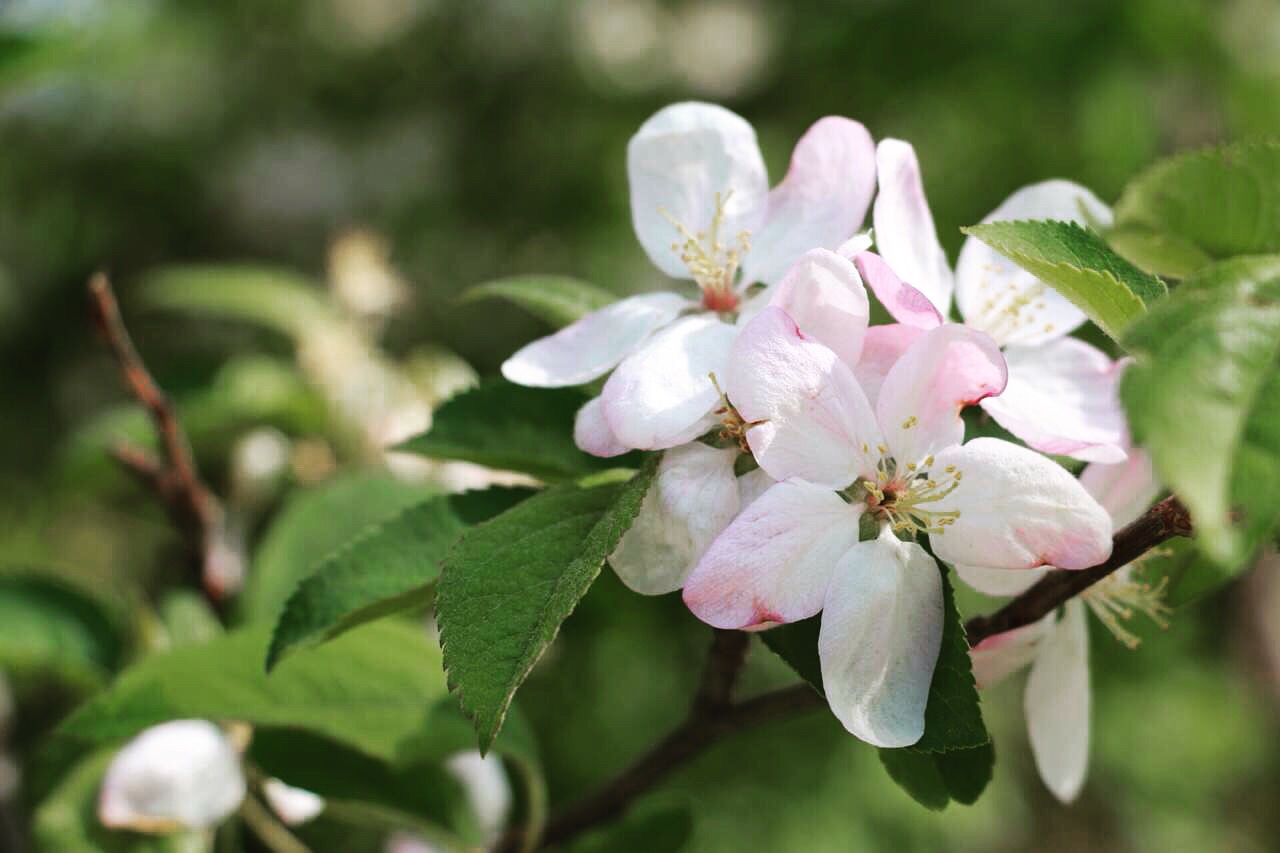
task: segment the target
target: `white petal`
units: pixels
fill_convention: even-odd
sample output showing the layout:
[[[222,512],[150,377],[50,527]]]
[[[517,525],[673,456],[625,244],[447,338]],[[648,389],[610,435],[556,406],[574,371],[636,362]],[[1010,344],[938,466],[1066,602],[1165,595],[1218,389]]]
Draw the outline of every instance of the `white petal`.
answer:
[[[853,263],[826,249],[814,249],[803,255],[774,289],[769,304],[782,309],[792,318],[805,336],[816,340],[831,349],[852,368],[858,364],[869,319],[869,304],[865,288]]]
[[[792,154],[789,170],[781,183],[768,196],[766,217],[758,233],[752,235],[752,246],[743,263],[745,281],[776,282],[802,254],[814,248],[834,249],[850,238],[861,226],[875,186],[875,148],[870,134],[862,124],[842,117],[828,116],[817,121],[799,140]]]
[[[679,589],[707,548],[737,514],[740,506],[738,482],[732,469],[739,452],[735,449],[718,449],[694,442],[666,451],[637,517],[608,560],[620,578],[631,589],[641,594],[656,595]]]
[[[873,215],[875,239],[878,253],[903,280],[926,296],[945,318],[949,311],[953,287],[952,272],[940,243],[924,191],[918,160],[912,146],[902,140],[886,139],[880,142],[876,151],[879,192],[875,202]]]
[[[710,377],[714,373],[723,382],[730,349],[738,330],[713,316],[705,314],[683,318],[656,335],[646,345],[623,361],[606,382],[602,394],[602,405],[610,429],[621,444],[636,449],[660,449],[687,442],[700,433],[690,431],[705,425],[707,417],[718,401],[718,393]]]
[[[854,371],[856,380],[864,391],[870,403],[874,406],[886,376],[907,349],[926,330],[898,323],[870,327],[865,337],[861,357]]]
[[[1130,448],[1127,461],[1117,464],[1092,464],[1086,467],[1079,477],[1085,489],[1109,512],[1117,529],[1134,521],[1150,506],[1161,491],[1161,486],[1155,474],[1150,457],[1145,451],[1139,448]]]
[[[935,555],[945,562],[986,568],[1027,569],[1047,565],[1065,569],[1083,569],[1105,561],[1111,552],[1112,523],[1107,513],[1064,468],[1034,451],[997,439],[980,437],[962,446],[937,453],[934,472],[953,466],[963,476],[959,486],[931,507],[936,511],[959,511],[959,517],[942,533],[929,537]]]
[[[972,649],[970,653],[976,683],[980,690],[994,686],[1009,675],[1032,663],[1039,652],[1043,640],[1054,628],[1054,615],[1050,614],[1035,623],[988,637]]]
[[[1063,617],[1045,640],[1032,668],[1025,692],[1025,711],[1035,763],[1045,784],[1061,802],[1074,801],[1083,785],[1088,763],[1091,699],[1088,666],[1088,636],[1084,606],[1078,598],[1067,603]]]
[[[580,408],[575,418],[574,437],[577,447],[585,452],[599,457],[608,458],[620,455],[627,452],[629,448],[620,442],[610,429],[603,410],[602,398],[598,396],[593,398]]]
[[[871,289],[893,319],[902,324],[922,329],[931,329],[943,323],[943,317],[923,293],[900,279],[880,256],[870,251],[862,251],[854,257],[855,266],[866,284]]]
[[[942,586],[938,566],[920,545],[899,541],[887,526],[877,540],[861,542],[851,548],[835,568],[825,600],[819,639],[819,650],[824,690],[833,712],[850,733],[878,747],[903,747],[917,742],[924,733],[924,714],[941,640],[944,619]]]
[[[889,449],[899,464],[918,462],[941,449],[957,445],[964,439],[964,424],[960,414],[963,408],[1002,391],[1007,380],[1005,361],[994,341],[979,331],[957,324],[948,324],[927,331],[913,342],[891,369],[881,387],[876,404],[876,416]]]
[[[849,368],[830,349],[805,337],[786,313],[771,306],[760,313],[740,334],[731,354],[726,386],[727,395],[746,421],[753,424],[747,431],[747,440],[759,465],[776,480],[796,477],[837,489],[846,487],[875,468],[870,457],[880,439],[873,412]]]
[[[506,824],[513,802],[512,790],[501,759],[496,753],[481,755],[478,751],[469,750],[453,754],[445,763],[447,770],[462,784],[469,804],[482,830],[489,839],[493,839]]]
[[[1119,365],[1095,347],[1073,338],[1064,338],[1036,346],[1008,346],[1004,351],[1009,371],[1009,382],[1003,394],[983,401],[982,406],[999,424],[1036,450],[1091,461],[1114,463],[1124,460],[1127,429],[1118,396]]]
[[[656,331],[676,319],[683,310],[694,306],[691,302],[674,293],[650,293],[627,298],[592,313],[551,335],[532,342],[510,357],[502,366],[502,373],[512,383],[535,387],[558,387],[582,384],[604,375]]]
[[[777,482],[761,468],[756,468],[738,478],[739,503],[741,509],[745,509]]]
[[[1015,569],[987,568],[957,564],[953,567],[964,582],[974,589],[987,595],[1003,597],[1009,597],[1021,594],[1043,578],[1051,570],[1047,568]]]
[[[221,730],[212,723],[201,720],[178,720],[151,727],[126,744],[111,762],[104,777],[98,805],[99,818],[105,826],[148,832],[164,832],[179,829],[201,829],[216,825],[234,812],[244,798],[246,786],[238,754]]]
[[[291,786],[276,778],[270,778],[263,783],[262,792],[269,806],[282,822],[289,826],[295,826],[308,822],[316,817],[323,811],[325,804],[324,799],[311,791]]]
[[[967,323],[988,332],[1000,343],[1036,344],[1064,336],[1084,322],[1086,316],[1065,298],[976,237],[968,237],[963,245],[956,267],[956,297],[958,309]],[[1111,214],[1107,207],[1085,188],[1067,181],[1053,180],[1021,188],[982,221],[1029,220],[1051,219],[1084,223],[1082,208],[1103,225],[1110,224]]]
[[[732,629],[758,628],[808,618],[821,610],[829,579],[839,559],[858,541],[861,506],[849,505],[829,489],[799,481],[785,481],[771,487],[740,514],[713,543],[684,584],[684,601],[698,618],[716,627]]]
[[[721,106],[690,102],[670,105],[649,118],[628,143],[627,160],[632,215],[637,237],[653,262],[667,274],[681,279],[692,277],[672,245],[683,241],[668,215],[694,233],[707,230],[714,215],[717,193],[724,202],[725,219],[720,231],[731,238],[742,230],[758,231],[767,204],[768,178],[754,130],[745,120]]]

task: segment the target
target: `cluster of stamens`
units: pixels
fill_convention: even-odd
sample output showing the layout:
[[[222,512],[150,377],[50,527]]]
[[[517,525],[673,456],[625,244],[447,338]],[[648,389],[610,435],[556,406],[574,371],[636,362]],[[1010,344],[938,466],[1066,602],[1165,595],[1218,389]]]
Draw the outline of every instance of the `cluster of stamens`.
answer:
[[[1131,650],[1139,646],[1142,640],[1123,624],[1137,612],[1141,612],[1162,629],[1168,628],[1169,624],[1166,618],[1171,612],[1164,601],[1168,578],[1163,578],[1155,585],[1136,579],[1130,566],[1109,576],[1081,593],[1082,597],[1099,619],[1118,640]]]
[[[883,444],[875,448],[880,457],[877,463],[875,480],[865,479],[854,485],[870,511],[883,517],[895,532],[904,532],[913,536],[919,533],[941,534],[960,517],[960,511],[930,509],[929,505],[942,500],[955,491],[963,478],[963,472],[952,465],[943,466],[940,474],[932,471],[936,459],[931,455],[919,463],[908,463],[900,469]],[[864,444],[863,453],[869,455],[872,448]]]
[[[721,232],[725,217],[725,207],[732,195],[730,191],[723,194],[717,192],[715,196],[715,209],[708,230],[695,233],[664,210],[660,211],[676,229],[682,239],[671,244],[672,251],[677,253],[703,292],[703,306],[709,310],[723,313],[735,310],[740,302],[734,286],[737,273],[742,258],[750,249],[750,233],[745,230],[739,232],[732,243],[723,242]]]
[[[735,444],[743,454],[752,454],[747,438],[747,431],[752,427],[764,421],[746,421],[729,400],[719,384],[715,374],[711,372],[708,376],[719,394],[720,404],[713,413],[721,419],[721,425],[718,436],[723,442]]]
[[[1046,304],[1042,299],[1047,289],[1043,282],[1036,282],[1033,286],[1023,289],[1012,283],[996,295],[986,299],[982,306],[982,314],[987,320],[987,332],[997,337],[1008,336],[1023,327],[1030,327],[1038,322]],[[981,288],[987,290],[998,287],[992,280],[983,278]],[[1054,330],[1053,323],[1046,323],[1042,331],[1047,334]],[[994,274],[1000,272],[996,266],[988,266],[987,271]]]

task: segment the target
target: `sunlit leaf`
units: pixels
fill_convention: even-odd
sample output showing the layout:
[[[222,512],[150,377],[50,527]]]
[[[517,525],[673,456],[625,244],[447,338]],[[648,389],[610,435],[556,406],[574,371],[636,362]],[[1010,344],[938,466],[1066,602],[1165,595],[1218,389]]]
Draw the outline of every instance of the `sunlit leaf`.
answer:
[[[574,278],[552,275],[527,275],[500,279],[472,286],[461,294],[461,301],[472,301],[491,298],[500,298],[520,306],[557,328],[573,323],[587,314],[604,307],[617,300],[616,296],[596,286]]]

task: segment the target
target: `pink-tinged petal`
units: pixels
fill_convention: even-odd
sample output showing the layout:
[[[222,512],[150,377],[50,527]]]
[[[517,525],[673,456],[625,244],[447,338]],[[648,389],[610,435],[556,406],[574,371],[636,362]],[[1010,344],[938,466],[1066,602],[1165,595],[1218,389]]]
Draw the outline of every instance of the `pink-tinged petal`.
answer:
[[[1081,472],[1080,481],[1084,487],[1110,514],[1117,529],[1125,526],[1137,519],[1154,501],[1162,489],[1148,454],[1140,448],[1130,448],[1126,461],[1118,464],[1090,464]]]
[[[1051,614],[1035,623],[988,637],[972,649],[970,654],[975,680],[980,690],[994,686],[1008,676],[1033,662],[1048,632],[1053,629],[1055,616]]]
[[[737,478],[740,508],[744,509],[755,501],[777,482],[762,469],[757,468]]]
[[[1078,598],[1067,602],[1062,618],[1045,639],[1032,667],[1027,684],[1024,703],[1033,755],[1042,779],[1056,798],[1069,804],[1077,797],[1084,783],[1088,764],[1091,694],[1088,667],[1088,635],[1084,605]]]
[[[924,732],[924,714],[941,640],[944,618],[941,579],[937,564],[919,544],[899,541],[887,526],[878,538],[853,545],[836,567],[825,598],[819,638],[819,652],[824,691],[833,712],[849,732],[874,746],[892,748],[908,746],[918,741]]]
[[[964,445],[939,452],[931,472],[939,480],[949,466],[962,476],[956,488],[930,507],[935,512],[959,512],[958,518],[942,532],[929,538],[936,557],[948,563],[995,569],[1029,569],[1047,565],[1065,569],[1082,569],[1101,563],[1110,556],[1113,530],[1109,515],[1070,473],[1047,457],[1009,442],[991,438],[977,438]]]
[[[640,449],[662,449],[689,441],[710,425],[708,416],[718,402],[718,393],[710,376],[725,377],[730,348],[737,334],[736,329],[711,315],[685,317],[667,327],[619,365],[606,383],[601,396],[604,413],[610,428],[620,443],[628,447]]]
[[[1014,569],[986,568],[961,564],[955,564],[954,568],[961,579],[969,586],[978,591],[990,596],[1009,597],[1021,594],[1043,578],[1051,570],[1047,568]]]
[[[836,249],[836,253],[845,258],[852,261],[860,254],[871,249],[873,244],[873,239],[870,231],[862,231],[847,240]]]
[[[739,452],[735,449],[718,449],[694,442],[666,451],[635,520],[608,560],[621,580],[634,591],[644,595],[659,595],[679,589],[707,548],[737,514],[740,506],[738,484],[732,468]]]
[[[644,342],[651,334],[675,320],[684,311],[694,304],[674,293],[652,293],[627,298],[590,314],[550,336],[532,342],[510,357],[502,366],[502,373],[510,382],[533,387],[559,387],[583,384],[604,375]]]
[[[844,488],[862,476],[874,472],[874,447],[881,441],[872,410],[849,368],[833,351],[805,336],[782,309],[768,307],[743,329],[732,351],[725,388],[732,403],[748,423],[747,440],[758,463],[769,475],[779,480],[795,477],[836,489]]]
[[[1117,463],[1126,457],[1127,429],[1118,394],[1119,364],[1091,345],[1073,338],[1063,338],[1037,346],[1009,346],[1004,349],[1010,379],[1004,393],[983,401],[982,406],[999,424],[1036,450],[1093,462]]]
[[[944,317],[949,311],[953,288],[952,272],[940,243],[924,191],[918,160],[912,146],[902,140],[886,139],[879,143],[876,154],[879,189],[873,212],[875,242],[880,256],[905,281],[926,296]]]
[[[1085,315],[1060,294],[977,238],[969,236],[963,245],[956,266],[956,304],[966,323],[986,331],[1001,344],[1038,344],[1064,336],[1085,321]],[[1052,180],[1019,189],[982,221],[1055,220],[1085,223],[1084,211],[1101,224],[1110,224],[1110,210],[1088,190],[1069,181]]]
[[[104,777],[98,803],[98,817],[105,826],[142,832],[168,832],[180,829],[202,829],[214,826],[235,812],[246,794],[246,784],[238,753],[218,726],[203,720],[176,720],[148,728],[124,746],[111,762]]]
[[[874,407],[885,378],[894,365],[925,330],[898,323],[869,327],[865,338],[861,357],[854,371],[855,377]]]
[[[669,105],[646,121],[628,144],[627,161],[633,223],[639,240],[656,267],[676,278],[693,278],[673,245],[684,242],[672,219],[694,234],[707,231],[715,214],[718,193],[725,213],[720,232],[730,240],[742,230],[758,231],[766,210],[769,182],[754,130],[745,120],[725,108],[705,103],[688,102]]]
[[[875,146],[869,133],[862,124],[843,117],[828,116],[817,121],[799,140],[792,154],[789,170],[783,180],[768,196],[766,217],[758,233],[752,235],[752,246],[743,263],[745,281],[778,281],[804,253],[815,248],[835,249],[861,227],[875,187]]]
[[[575,443],[582,451],[599,457],[608,458],[620,455],[627,452],[629,448],[620,442],[609,427],[603,411],[602,398],[598,396],[593,398],[580,408],[575,418],[574,435]]]
[[[982,332],[957,324],[950,324],[927,331],[912,343],[886,376],[876,402],[877,418],[889,449],[899,465],[918,462],[944,448],[958,445],[964,438],[964,424],[960,414],[963,408],[1002,391],[1007,381],[1005,360],[995,342]]]
[[[851,368],[858,364],[869,319],[869,302],[859,274],[851,262],[826,249],[814,249],[803,255],[775,288],[769,304],[782,309],[793,319],[804,335],[828,347],[844,360]]]
[[[943,324],[943,318],[937,309],[922,292],[901,280],[881,257],[873,252],[863,251],[854,258],[855,265],[863,280],[892,317],[901,324],[922,329],[930,329]]]
[[[813,617],[822,607],[829,579],[842,556],[858,541],[861,507],[846,503],[831,490],[798,480],[777,483],[745,509],[715,541],[684,583],[684,601],[698,618],[718,628],[751,629]]]

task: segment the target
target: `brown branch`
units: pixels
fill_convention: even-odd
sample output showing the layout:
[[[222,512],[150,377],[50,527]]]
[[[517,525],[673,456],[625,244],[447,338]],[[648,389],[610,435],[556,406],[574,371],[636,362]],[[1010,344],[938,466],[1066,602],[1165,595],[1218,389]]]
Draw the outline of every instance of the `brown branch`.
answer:
[[[124,381],[131,394],[149,413],[161,450],[159,457],[145,449],[122,443],[113,449],[113,455],[121,465],[157,495],[184,539],[194,562],[199,566],[202,589],[214,604],[220,604],[228,592],[228,579],[238,577],[237,552],[226,541],[225,517],[221,504],[200,478],[188,440],[174,407],[150,374],[135,347],[122,319],[116,298],[106,274],[96,273],[89,281],[90,308],[93,321],[113,353]]]
[[[723,737],[767,721],[789,717],[825,706],[825,699],[808,684],[798,684],[738,702],[732,701],[732,692],[743,663],[749,640],[747,633],[717,630],[698,692],[686,720],[595,793],[550,820],[540,844],[550,848],[620,816],[634,800]],[[1078,571],[1055,571],[995,613],[970,619],[965,628],[971,646],[990,636],[1035,622],[1086,588],[1173,537],[1191,534],[1191,523],[1185,507],[1173,496],[1152,506],[1141,518],[1114,534],[1111,558],[1098,566]],[[516,849],[522,836],[517,828],[508,833],[498,845],[499,850]]]

